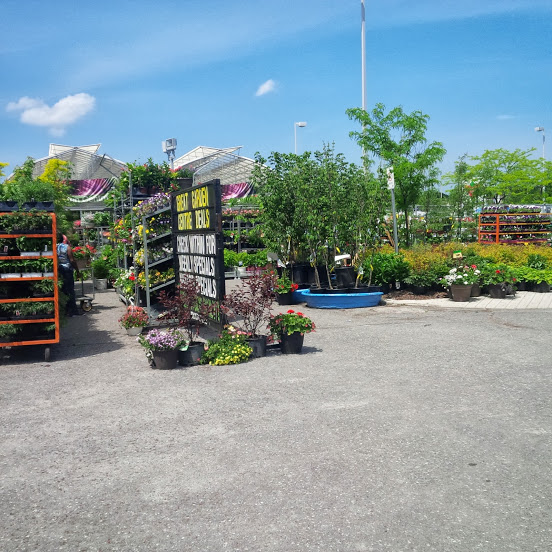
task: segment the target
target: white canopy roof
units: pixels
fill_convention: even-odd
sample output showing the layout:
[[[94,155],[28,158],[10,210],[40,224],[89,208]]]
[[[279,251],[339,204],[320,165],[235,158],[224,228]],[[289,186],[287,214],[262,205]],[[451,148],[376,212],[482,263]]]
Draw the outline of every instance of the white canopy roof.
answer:
[[[83,146],[69,146],[54,144],[50,144],[48,157],[41,158],[35,161],[33,173],[33,177],[38,177],[43,173],[47,163],[51,159],[58,159],[71,162],[72,170],[72,180],[82,180],[119,177],[126,164],[121,161],[117,160],[105,154],[101,155],[96,153],[102,144],[98,144]]]
[[[237,155],[235,152],[241,149],[241,146],[220,149],[216,148],[202,146],[198,146],[174,161],[174,168],[185,168],[191,170],[194,174],[194,183],[205,182],[214,179],[220,179],[222,185],[249,183],[253,169],[255,165],[255,161],[249,158]]]

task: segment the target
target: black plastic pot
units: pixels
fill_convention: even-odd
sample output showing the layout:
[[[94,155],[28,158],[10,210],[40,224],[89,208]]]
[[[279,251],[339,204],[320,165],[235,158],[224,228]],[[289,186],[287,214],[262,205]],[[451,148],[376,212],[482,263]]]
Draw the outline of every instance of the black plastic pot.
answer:
[[[335,269],[336,281],[337,285],[343,287],[343,288],[354,287],[356,278],[355,270],[354,267],[339,267]]]

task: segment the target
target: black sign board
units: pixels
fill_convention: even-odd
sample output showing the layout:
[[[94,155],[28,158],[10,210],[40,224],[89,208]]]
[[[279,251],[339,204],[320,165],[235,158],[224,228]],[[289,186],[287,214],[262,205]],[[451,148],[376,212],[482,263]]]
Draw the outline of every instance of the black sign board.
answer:
[[[224,266],[221,207],[221,189],[220,180],[216,179],[209,182],[173,192],[171,208],[172,216],[173,250],[176,261],[176,282],[179,283],[183,275],[189,275],[196,278],[201,291],[202,300],[215,303],[219,306],[225,294]],[[218,307],[212,319],[213,323],[222,324],[223,320]]]

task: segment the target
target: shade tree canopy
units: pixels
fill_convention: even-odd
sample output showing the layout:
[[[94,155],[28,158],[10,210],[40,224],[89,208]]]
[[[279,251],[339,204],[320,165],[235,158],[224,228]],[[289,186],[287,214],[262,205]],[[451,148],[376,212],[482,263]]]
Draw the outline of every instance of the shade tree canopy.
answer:
[[[385,176],[385,169],[390,166],[394,167],[395,183],[395,192],[398,209],[404,212],[407,246],[409,238],[409,215],[424,189],[431,187],[438,181],[438,170],[436,166],[443,158],[446,152],[442,143],[435,141],[428,143],[426,136],[429,117],[420,111],[406,113],[401,106],[392,109],[386,113],[384,104],[378,103],[370,113],[360,108],[347,109],[347,114],[351,120],[358,122],[363,128],[359,131],[353,131],[349,134],[361,147],[365,153],[365,162],[376,161],[378,167],[377,172],[382,180]]]

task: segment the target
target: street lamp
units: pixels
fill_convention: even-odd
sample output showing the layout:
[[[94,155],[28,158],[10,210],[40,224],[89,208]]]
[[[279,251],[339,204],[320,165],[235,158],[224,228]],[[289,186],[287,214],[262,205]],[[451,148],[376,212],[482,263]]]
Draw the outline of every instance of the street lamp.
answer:
[[[295,122],[294,125],[295,146],[295,154],[297,154],[297,127],[306,127],[308,123],[304,122]]]
[[[537,132],[542,132],[542,143],[543,141],[542,150],[543,148],[542,154],[542,158],[545,159],[545,131],[544,127],[539,126],[534,129]]]

